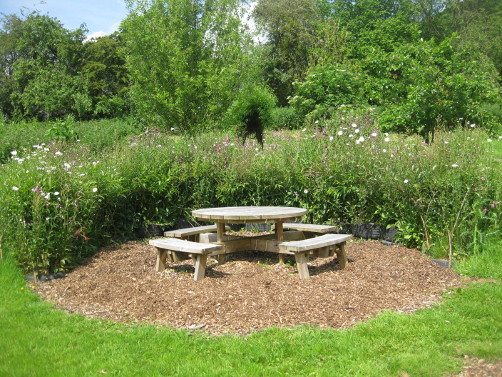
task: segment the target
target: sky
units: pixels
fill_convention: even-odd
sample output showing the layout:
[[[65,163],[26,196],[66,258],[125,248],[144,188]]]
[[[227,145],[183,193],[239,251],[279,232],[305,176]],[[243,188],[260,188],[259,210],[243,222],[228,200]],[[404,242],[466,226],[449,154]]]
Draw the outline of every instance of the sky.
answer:
[[[123,0],[0,0],[0,13],[9,14],[20,14],[21,9],[27,14],[34,10],[38,10],[41,14],[56,18],[63,24],[66,29],[71,30],[79,28],[81,24],[85,23],[88,30],[88,38],[111,34],[118,29],[120,23],[127,15],[127,9]]]

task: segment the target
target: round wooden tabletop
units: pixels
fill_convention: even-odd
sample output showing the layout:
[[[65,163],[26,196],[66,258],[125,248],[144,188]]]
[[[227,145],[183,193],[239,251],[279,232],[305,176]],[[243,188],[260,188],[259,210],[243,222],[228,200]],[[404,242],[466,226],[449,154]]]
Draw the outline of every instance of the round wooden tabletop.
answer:
[[[292,219],[301,217],[306,214],[307,210],[302,208],[270,206],[242,206],[240,207],[225,207],[200,209],[192,211],[192,215],[199,220],[203,220],[219,222],[236,223],[262,222],[264,223]]]

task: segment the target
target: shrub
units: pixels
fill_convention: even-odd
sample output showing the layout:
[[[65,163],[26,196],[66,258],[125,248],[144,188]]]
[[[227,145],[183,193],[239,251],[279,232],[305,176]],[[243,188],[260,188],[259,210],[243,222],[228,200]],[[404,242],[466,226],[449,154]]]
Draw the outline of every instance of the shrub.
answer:
[[[150,223],[173,225],[181,219],[192,220],[190,210],[203,207],[242,205],[287,205],[308,208],[308,214],[304,221],[335,224],[371,222],[400,228],[400,241],[408,246],[421,247],[443,256],[448,253],[460,255],[482,250],[485,237],[500,234],[502,193],[499,183],[502,179],[500,169],[494,169],[486,152],[488,134],[477,129],[438,133],[433,144],[425,144],[422,138],[386,134],[376,130],[367,113],[360,124],[353,118],[317,124],[319,128],[285,132],[265,131],[263,149],[253,139],[241,143],[234,134],[204,134],[197,137],[182,137],[153,129],[116,143],[114,147],[99,152],[81,142],[38,145],[12,153],[8,161],[0,167],[0,237],[3,249],[14,254],[22,267],[28,271],[51,271],[70,268],[109,240],[133,238],[137,228]]]
[[[236,130],[238,135],[244,140],[253,133],[260,144],[263,144],[263,134],[265,127],[271,123],[271,115],[276,103],[276,99],[269,89],[265,87],[251,85],[244,88],[228,110],[227,115],[227,121],[230,126]]]
[[[296,109],[293,107],[277,107],[272,110],[271,115],[271,120],[269,128],[275,130],[288,129],[292,130],[300,128],[303,125],[304,117],[297,113]]]

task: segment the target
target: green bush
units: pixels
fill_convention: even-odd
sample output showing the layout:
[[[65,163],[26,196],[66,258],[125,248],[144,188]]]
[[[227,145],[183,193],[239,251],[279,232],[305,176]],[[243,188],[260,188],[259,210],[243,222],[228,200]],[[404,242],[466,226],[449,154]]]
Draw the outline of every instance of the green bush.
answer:
[[[276,103],[276,98],[267,87],[253,85],[249,85],[241,90],[237,98],[228,109],[226,117],[230,129],[235,129],[237,133],[241,138],[246,139],[249,135],[254,134],[258,141],[263,144],[263,133],[265,128],[270,125],[272,118],[272,111],[275,107]]]
[[[421,40],[411,43],[396,44],[391,51],[373,46],[367,49],[367,54],[355,63],[334,65],[329,64],[312,68],[304,81],[296,84],[296,95],[290,99],[290,104],[301,114],[312,120],[342,118],[346,112],[347,106],[356,109],[373,107],[377,110],[375,115],[382,130],[388,132],[417,133],[428,140],[432,139],[436,130],[451,130],[459,126],[468,127],[473,124],[481,126],[492,132],[500,126],[500,115],[497,110],[502,104],[496,71],[491,63],[487,62],[479,55],[460,50],[455,45],[455,37],[437,44],[433,41],[425,41]]]
[[[288,129],[292,130],[297,129],[301,127],[304,121],[304,117],[299,114],[294,107],[288,106],[290,107],[277,107],[272,110],[271,115],[271,119],[269,128],[276,130]]]

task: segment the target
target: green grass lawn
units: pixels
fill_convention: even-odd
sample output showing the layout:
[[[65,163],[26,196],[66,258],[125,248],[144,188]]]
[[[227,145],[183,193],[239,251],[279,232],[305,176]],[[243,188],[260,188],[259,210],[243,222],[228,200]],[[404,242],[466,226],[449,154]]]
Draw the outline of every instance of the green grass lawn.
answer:
[[[58,311],[31,292],[22,276],[8,258],[0,263],[0,376],[151,376],[402,376],[405,371],[411,376],[438,376],[460,371],[464,354],[489,359],[502,357],[502,286],[500,282],[476,283],[446,295],[444,302],[432,309],[421,310],[411,315],[386,312],[374,319],[347,330],[323,330],[311,327],[301,327],[293,329],[269,329],[245,337],[229,336],[214,337],[186,331],[143,325],[127,325],[73,315]],[[486,252],[459,265],[460,271],[497,279],[502,278],[502,242],[498,242]]]

